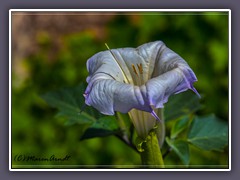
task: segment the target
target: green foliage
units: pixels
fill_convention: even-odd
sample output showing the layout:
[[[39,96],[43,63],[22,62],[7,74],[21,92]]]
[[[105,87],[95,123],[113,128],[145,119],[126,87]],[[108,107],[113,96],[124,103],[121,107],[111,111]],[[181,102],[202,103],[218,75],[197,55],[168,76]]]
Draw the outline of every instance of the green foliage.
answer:
[[[165,106],[164,111],[164,117],[166,122],[172,120],[179,118],[185,115],[186,114],[191,114],[195,112],[201,108],[201,107],[198,96],[192,92],[191,91],[187,91],[182,93],[174,95],[170,97],[168,102]]]
[[[170,119],[174,122],[171,128],[170,135],[171,139],[166,136],[166,141],[168,145],[179,157],[184,165],[189,165],[190,159],[190,152],[189,143],[204,150],[216,150],[221,151],[227,145],[228,141],[227,133],[228,127],[227,123],[224,122],[212,115],[204,117],[195,117],[191,122],[188,115],[192,115],[195,110],[200,108],[199,98],[198,98],[189,91],[184,93],[174,96],[167,105],[165,115],[167,117],[175,117]],[[127,144],[131,146],[133,143],[129,137],[133,135],[130,128],[128,116],[120,113],[117,114],[117,118],[114,116],[106,116],[100,115],[97,111],[90,107],[85,107],[83,110],[84,104],[84,100],[83,96],[79,96],[79,94],[83,94],[86,87],[83,83],[73,88],[63,88],[53,92],[50,92],[42,96],[51,106],[59,109],[58,116],[62,115],[68,119],[66,124],[71,125],[76,124],[80,124],[81,133],[79,133],[80,140],[84,140],[99,137],[104,137],[112,135],[115,135],[123,140]],[[179,101],[183,108],[176,108]],[[169,114],[171,111],[173,115]],[[128,138],[126,140],[126,134]]]
[[[181,119],[175,122],[171,131],[171,139],[168,137],[166,137],[166,141],[172,150],[176,153],[183,163],[183,164],[188,165],[190,161],[190,156],[191,154],[189,148],[190,144],[202,150],[212,151],[213,150],[219,151],[223,151],[228,144],[228,124],[220,119],[213,115],[209,115],[204,117],[198,117],[198,116],[193,119],[187,132],[184,136],[178,136],[180,132],[187,128],[189,123],[187,122],[186,118]]]
[[[98,120],[97,122],[92,125],[92,128],[101,129],[111,130],[115,130],[119,128],[117,123],[117,119],[113,116],[105,116],[99,119]]]
[[[47,103],[53,107],[58,109],[57,117],[64,116],[67,120],[66,125],[72,125],[77,124],[81,125],[80,127],[82,133],[79,135],[81,140],[96,137],[102,137],[117,134],[120,132],[115,116],[104,116],[94,109],[86,106],[84,100],[83,94],[86,86],[82,83],[77,86],[73,88],[64,88],[51,92],[49,92],[42,96],[42,97]]]
[[[183,163],[184,165],[188,165],[190,160],[190,152],[189,147],[187,142],[182,140],[170,140],[167,136],[166,141],[167,143],[179,157]]]
[[[106,116],[99,119],[88,129],[86,131],[82,137],[81,136],[81,140],[97,137],[103,137],[112,135],[116,135],[121,133],[121,131],[118,126],[116,118],[113,116]]]
[[[171,129],[171,137],[170,135],[171,139],[172,139],[176,138],[179,134],[180,133],[185,129],[186,129],[188,124],[189,124],[189,117],[187,116],[183,118],[176,121]]]
[[[50,105],[53,107],[58,108],[59,112],[58,112],[57,116],[64,116],[68,118],[70,122],[67,123],[71,124],[77,123],[80,124],[91,124],[95,122],[96,118],[94,117],[102,116],[100,113],[93,109],[87,109],[86,112],[81,112],[84,107],[84,100],[83,96],[84,90],[84,86],[85,85],[81,84],[80,85],[74,88],[65,88],[54,91],[55,92],[50,92],[42,96],[45,101]]]
[[[188,136],[188,142],[202,149],[207,150],[212,150],[223,151],[223,147],[224,149],[228,143],[228,124],[225,122],[219,119],[216,116],[212,115],[208,115],[210,116],[202,117],[197,117],[193,120]]]

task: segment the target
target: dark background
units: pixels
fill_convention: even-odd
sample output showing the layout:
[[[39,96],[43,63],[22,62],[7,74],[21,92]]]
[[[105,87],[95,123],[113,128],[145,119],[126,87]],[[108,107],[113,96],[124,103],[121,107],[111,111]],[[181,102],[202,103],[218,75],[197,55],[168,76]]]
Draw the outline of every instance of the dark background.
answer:
[[[197,76],[198,80],[194,85],[202,96],[201,102],[204,107],[196,114],[201,115],[213,113],[222,119],[228,122],[228,82],[228,36],[228,12],[170,12],[120,13],[116,12],[98,13],[57,12],[53,13],[49,12],[12,12],[12,119],[12,157],[19,154],[41,157],[49,157],[53,154],[60,158],[71,154],[70,161],[63,163],[70,165],[90,165],[94,168],[100,165],[127,165],[132,168],[136,164],[140,164],[139,156],[115,137],[99,138],[79,142],[79,126],[64,127],[65,119],[54,118],[56,110],[49,107],[40,96],[46,92],[64,87],[73,87],[81,82],[85,82],[87,75],[86,60],[97,52],[106,50],[105,41],[110,48],[131,47],[136,47],[144,43],[158,40],[162,40],[168,47],[176,52],[186,60]],[[197,149],[193,149],[190,165],[199,164],[222,165],[226,164],[228,152],[222,154],[207,151],[200,155]],[[16,162],[12,160],[13,165],[32,164],[28,162]],[[34,165],[42,165],[47,162],[33,162]],[[47,164],[52,166],[52,162]]]

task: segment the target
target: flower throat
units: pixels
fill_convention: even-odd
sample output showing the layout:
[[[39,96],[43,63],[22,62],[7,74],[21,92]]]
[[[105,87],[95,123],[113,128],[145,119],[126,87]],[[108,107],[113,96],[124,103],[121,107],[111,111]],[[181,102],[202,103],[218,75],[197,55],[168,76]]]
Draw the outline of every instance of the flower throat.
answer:
[[[144,84],[145,82],[143,76],[143,68],[142,63],[138,64],[136,64],[136,68],[134,64],[132,64],[132,70],[131,75],[132,73],[132,78],[131,80],[133,81],[130,81],[128,76],[126,75],[124,71],[114,54],[111,50],[107,44],[106,42],[105,45],[112,55],[114,60],[115,60],[121,71],[123,75],[124,79],[124,81],[122,82],[135,85],[140,86]]]

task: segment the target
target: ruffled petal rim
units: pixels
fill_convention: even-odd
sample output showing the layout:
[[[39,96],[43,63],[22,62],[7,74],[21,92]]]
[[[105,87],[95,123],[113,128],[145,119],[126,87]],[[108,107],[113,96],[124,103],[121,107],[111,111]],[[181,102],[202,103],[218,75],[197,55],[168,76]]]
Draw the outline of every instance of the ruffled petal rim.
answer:
[[[87,68],[89,72],[89,76],[87,78],[88,86],[85,92],[85,101],[87,105],[92,106],[104,114],[113,115],[115,111],[126,113],[134,108],[140,110],[150,112],[155,118],[159,120],[152,112],[154,112],[151,106],[158,108],[163,108],[164,103],[166,103],[170,95],[179,93],[190,89],[196,93],[200,98],[199,94],[193,86],[193,83],[197,81],[197,79],[194,73],[185,61],[177,54],[165,46],[165,44],[160,41],[145,44],[135,49],[133,48],[128,48],[114,49],[111,51],[106,51],[98,53],[89,59],[87,63]],[[135,85],[134,83],[138,77],[134,77],[134,73],[138,75],[132,67],[133,64],[140,64],[142,66],[144,83]]]

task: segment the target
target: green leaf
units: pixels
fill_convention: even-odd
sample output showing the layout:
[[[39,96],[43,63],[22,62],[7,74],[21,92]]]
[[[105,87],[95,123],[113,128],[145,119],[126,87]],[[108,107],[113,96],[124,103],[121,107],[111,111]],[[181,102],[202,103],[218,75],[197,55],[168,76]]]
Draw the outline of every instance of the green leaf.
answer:
[[[189,117],[187,116],[183,118],[176,121],[171,129],[171,137],[170,135],[171,139],[172,139],[177,137],[179,133],[180,133],[185,129],[187,128],[189,120]]]
[[[97,118],[104,116],[99,113],[99,112],[92,108],[85,105],[83,94],[85,89],[85,85],[82,83],[77,86],[72,88],[62,88],[58,90],[51,92],[45,93],[47,94],[42,95],[42,98],[51,106],[58,109],[60,111],[57,113],[57,117],[61,116],[65,117],[70,121],[66,123],[66,125],[79,124],[91,124],[95,122]],[[83,109],[84,108],[84,112],[81,112]]]
[[[80,140],[82,140],[97,137],[103,137],[113,135],[120,134],[121,130],[120,130],[116,120],[115,116],[106,116],[99,119],[87,129],[83,135]]]
[[[191,114],[195,112],[201,108],[201,107],[198,96],[191,91],[190,90],[185,92],[171,96],[165,106],[164,111],[165,121],[175,120],[176,119],[186,115]]]
[[[55,116],[58,117],[65,117],[69,120],[65,123],[65,125],[70,126],[76,124],[80,124],[80,125],[84,124],[88,124],[90,125],[96,121],[97,120],[93,117],[84,112],[80,113],[77,114],[72,112],[73,113],[69,112],[60,112]]]
[[[97,120],[91,127],[92,128],[103,129],[108,130],[112,131],[110,130],[115,130],[119,128],[117,122],[117,118],[116,120],[115,116],[106,116],[104,117],[103,117]]]
[[[192,122],[190,130],[188,136],[188,142],[202,149],[207,150],[212,150],[223,151],[223,149],[228,143],[228,124],[225,122],[219,119],[214,115],[209,115],[205,117],[196,117]]]
[[[85,100],[83,96],[84,91],[86,86],[82,83],[77,86],[72,88],[62,88],[58,90],[51,92],[45,94],[41,97],[51,106],[58,109],[59,111],[56,116],[64,117],[69,120],[64,124],[71,125],[78,124],[81,132],[81,139],[86,139],[96,137],[100,137],[107,136],[115,134],[120,133],[119,126],[115,116],[105,116],[103,115],[93,108],[85,105]]]
[[[190,157],[189,146],[187,142],[182,140],[171,140],[167,137],[166,136],[166,141],[167,143],[172,149],[179,157],[183,163],[184,165],[188,165],[190,160]]]
[[[112,131],[104,129],[92,128],[88,128],[85,132],[81,137],[80,140],[83,140],[91,138],[100,137],[104,137],[112,135],[116,135],[116,134],[120,133],[120,130],[118,130]]]

